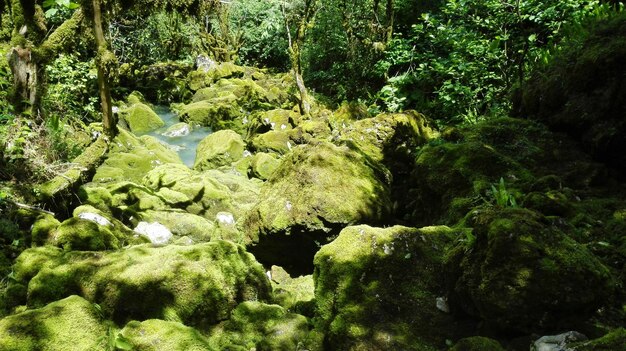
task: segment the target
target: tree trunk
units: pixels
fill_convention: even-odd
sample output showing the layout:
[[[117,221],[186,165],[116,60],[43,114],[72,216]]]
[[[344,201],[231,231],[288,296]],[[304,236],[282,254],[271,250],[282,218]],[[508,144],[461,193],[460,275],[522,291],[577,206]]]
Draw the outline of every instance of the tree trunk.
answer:
[[[14,104],[18,113],[26,111],[30,108],[35,108],[32,112],[35,118],[39,103],[39,96],[38,91],[39,85],[38,66],[32,58],[32,52],[29,48],[13,47],[9,55],[9,64],[13,74],[15,94],[14,99]]]
[[[94,31],[97,49],[97,57],[96,62],[98,73],[98,83],[101,102],[101,106],[103,117],[103,127],[105,134],[112,138],[117,134],[117,124],[112,112],[112,105],[109,80],[107,66],[109,62],[111,54],[108,49],[103,29],[101,7],[100,0],[92,0],[93,11]]]

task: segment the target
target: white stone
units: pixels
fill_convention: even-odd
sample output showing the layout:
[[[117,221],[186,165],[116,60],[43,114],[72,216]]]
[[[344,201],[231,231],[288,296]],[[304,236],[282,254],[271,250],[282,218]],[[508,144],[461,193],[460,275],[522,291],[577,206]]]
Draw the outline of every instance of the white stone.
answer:
[[[104,226],[111,226],[112,224],[108,219],[96,213],[85,212],[78,215],[78,218],[86,220],[97,223],[98,224]]]
[[[134,230],[135,232],[148,238],[150,242],[156,245],[164,245],[168,243],[171,239],[173,235],[169,229],[161,224],[157,222],[150,223],[146,222],[140,222]]]
[[[544,336],[535,341],[531,347],[531,351],[566,351],[571,350],[568,346],[568,344],[575,342],[588,340],[586,339],[588,338],[584,335],[575,331],[571,331],[558,335]]]
[[[436,308],[445,313],[449,313],[450,312],[446,297],[437,297],[436,300]]]
[[[219,224],[224,225],[229,225],[231,226],[235,224],[235,220],[233,214],[232,214],[228,212],[220,212],[216,214],[216,220]]]

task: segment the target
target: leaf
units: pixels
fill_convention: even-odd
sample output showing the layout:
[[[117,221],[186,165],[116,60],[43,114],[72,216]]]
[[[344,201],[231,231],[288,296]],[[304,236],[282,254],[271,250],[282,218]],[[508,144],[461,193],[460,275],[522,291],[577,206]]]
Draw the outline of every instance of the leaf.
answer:
[[[45,8],[49,8],[55,6],[56,4],[56,0],[45,0],[43,3],[43,7]]]
[[[58,9],[54,8],[49,8],[45,13],[45,17],[48,18],[49,18],[55,15],[58,11]]]
[[[115,341],[115,347],[120,350],[131,350],[134,348],[133,347],[130,343],[123,335],[119,334],[118,334]]]

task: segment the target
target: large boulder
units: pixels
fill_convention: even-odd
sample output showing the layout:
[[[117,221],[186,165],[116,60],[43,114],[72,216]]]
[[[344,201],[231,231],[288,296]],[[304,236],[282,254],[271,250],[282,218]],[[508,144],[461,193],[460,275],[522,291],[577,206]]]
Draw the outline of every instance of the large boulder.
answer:
[[[146,133],[157,129],[163,127],[165,123],[163,121],[154,111],[150,106],[140,102],[137,102],[121,112],[122,117],[126,122],[133,133],[140,134]]]
[[[320,345],[316,344],[316,339],[309,336],[309,329],[307,319],[301,315],[291,313],[277,305],[270,305],[255,301],[249,301],[241,304],[232,312],[229,320],[211,330],[211,344],[215,350],[225,350],[233,348],[244,350],[272,351],[277,350],[294,350],[309,349],[318,350]]]
[[[138,321],[131,321],[120,331],[118,339],[120,339],[133,350],[150,351],[159,351],[163,350],[180,351],[197,351],[216,350],[209,345],[209,340],[205,337],[197,330],[175,321],[167,321],[156,319],[151,319],[140,322]]]
[[[315,256],[315,299],[318,322],[316,326],[325,334],[325,345],[332,345],[332,349],[343,350],[436,350],[444,348],[446,339],[454,339],[455,324],[451,316],[437,308],[437,300],[445,294],[444,277],[441,273],[445,249],[456,235],[449,227],[429,227],[418,229],[396,226],[383,229],[363,225],[345,228],[334,241],[322,247]]]
[[[41,308],[30,310],[10,316],[0,320],[0,350],[42,350],[59,351],[106,350],[106,343],[102,342],[106,339],[108,327],[103,323],[96,307],[90,302],[76,295],[51,303]]]
[[[588,187],[602,179],[602,169],[595,164],[568,139],[561,135],[550,132],[545,126],[532,121],[509,118],[496,118],[468,127],[444,131],[441,139],[431,143],[419,149],[413,164],[412,178],[413,186],[408,192],[408,204],[401,206],[405,210],[404,219],[417,225],[426,225],[435,223],[452,225],[462,219],[469,210],[485,199],[492,197],[491,186],[498,183],[501,177],[504,181],[504,187],[521,201],[521,193],[531,191],[534,183],[543,176],[559,174],[561,179],[557,184],[561,187]]]
[[[221,130],[207,136],[198,144],[196,156],[194,164],[194,169],[201,170],[215,169],[221,166],[228,166],[244,157],[245,144],[241,136],[232,130]]]
[[[528,209],[493,207],[476,210],[469,214],[466,225],[473,228],[472,232],[449,253],[446,264],[450,285],[452,305],[459,307],[465,312],[480,318],[499,329],[526,332],[564,328],[583,321],[596,311],[614,291],[614,284],[609,270],[584,246],[579,244],[550,223],[545,217]]]
[[[241,246],[225,241],[185,246],[170,245],[163,247],[155,247],[140,245],[121,251],[105,253],[75,252],[64,252],[48,247],[26,250],[18,258],[14,267],[15,275],[13,301],[19,301],[20,286],[29,307],[37,307],[73,294],[79,294],[91,302],[99,304],[103,314],[118,322],[134,319],[142,320],[152,318],[179,321],[191,326],[206,327],[228,318],[230,311],[241,302],[248,300],[267,300],[271,293],[271,288],[262,266]]]
[[[319,243],[323,244],[329,242],[343,227],[357,223],[380,223],[386,221],[391,207],[388,190],[388,174],[384,168],[361,154],[346,147],[340,147],[324,142],[313,145],[303,145],[297,147],[283,159],[280,166],[262,188],[259,201],[250,212],[243,224],[243,228],[255,246],[251,249],[258,258],[291,269],[298,267],[310,272],[311,268],[310,259],[317,250]]]

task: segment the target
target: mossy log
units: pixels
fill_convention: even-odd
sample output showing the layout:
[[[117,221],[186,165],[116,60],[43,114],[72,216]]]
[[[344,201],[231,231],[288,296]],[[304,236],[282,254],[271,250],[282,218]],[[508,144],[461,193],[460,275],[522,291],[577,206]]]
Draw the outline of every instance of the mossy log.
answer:
[[[40,201],[45,204],[58,208],[65,208],[65,201],[69,201],[72,197],[68,195],[89,179],[89,175],[93,174],[98,166],[103,162],[108,151],[108,140],[104,137],[100,137],[80,155],[72,161],[72,165],[70,169],[47,182],[37,186],[35,190]]]

